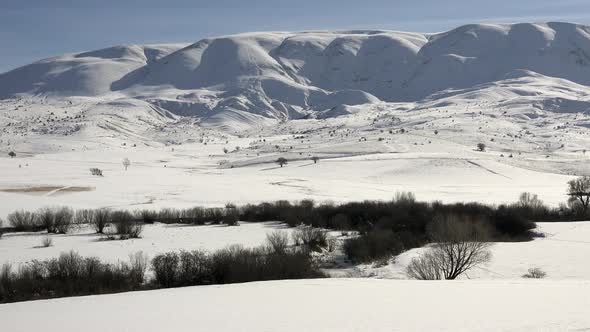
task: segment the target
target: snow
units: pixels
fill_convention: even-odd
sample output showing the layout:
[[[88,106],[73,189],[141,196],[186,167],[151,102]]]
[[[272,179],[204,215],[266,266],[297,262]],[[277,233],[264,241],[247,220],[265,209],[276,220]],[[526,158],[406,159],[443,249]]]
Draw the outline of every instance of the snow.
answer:
[[[219,286],[192,287],[101,296],[81,297],[0,305],[0,320],[13,332],[42,330],[78,331],[82,325],[87,332],[110,330],[115,331],[238,331],[496,331],[579,331],[589,327],[590,283],[586,281],[538,281],[534,280],[490,281],[445,281],[435,282],[353,279],[322,279],[312,280],[262,282]],[[97,315],[107,318],[97,320]]]
[[[60,253],[67,252],[73,250],[85,257],[98,257],[102,260],[113,263],[128,260],[129,255],[140,251],[146,254],[150,259],[158,254],[173,251],[188,250],[204,250],[209,252],[225,248],[236,244],[248,247],[256,247],[265,242],[266,234],[278,230],[290,233],[293,229],[279,223],[242,223],[238,226],[231,227],[222,225],[192,226],[188,225],[164,224],[145,225],[140,239],[118,240],[108,240],[103,236],[98,234],[89,226],[85,225],[65,235],[48,235],[44,232],[26,233],[11,233],[3,235],[0,245],[0,264],[9,263],[15,267],[33,260],[44,260],[58,257]],[[41,247],[42,240],[48,236],[52,239],[52,247]]]
[[[547,273],[545,279],[558,281],[563,280],[588,280],[590,276],[590,267],[585,263],[590,252],[590,222],[561,222],[549,223],[539,222],[535,231],[544,235],[528,242],[497,242],[491,246],[492,261],[469,272],[461,278],[468,279],[484,280],[503,279],[515,279],[520,278],[532,268],[538,268]],[[351,270],[337,273],[340,275],[347,273],[360,276],[391,279],[407,279],[405,272],[407,266],[413,258],[423,252],[425,248],[417,248],[405,252],[390,260],[387,265],[378,267],[370,265],[360,265]]]

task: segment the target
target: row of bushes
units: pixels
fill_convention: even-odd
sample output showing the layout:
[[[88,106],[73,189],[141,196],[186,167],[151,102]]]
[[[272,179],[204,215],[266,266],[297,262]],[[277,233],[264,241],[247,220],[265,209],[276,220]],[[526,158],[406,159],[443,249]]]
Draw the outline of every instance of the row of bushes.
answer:
[[[85,258],[72,251],[68,253],[62,253],[59,258],[42,261],[34,261],[24,265],[14,272],[7,263],[0,268],[0,302],[12,302],[56,297],[111,293],[136,290],[198,285],[221,284],[269,280],[317,278],[325,276],[314,263],[306,247],[289,247],[287,235],[280,233],[274,233],[269,236],[266,244],[257,248],[246,248],[236,245],[210,253],[203,251],[193,251],[169,252],[155,256],[150,263],[144,254],[138,253],[130,256],[129,262],[114,264],[105,263],[94,257]],[[146,272],[150,266],[155,278],[146,281]]]
[[[64,234],[70,231],[73,226],[81,224],[92,224],[98,234],[105,234],[110,238],[119,237],[120,239],[137,238],[140,236],[143,229],[143,223],[137,221],[134,215],[127,211],[111,211],[107,209],[89,210],[79,210],[75,212],[71,208],[65,207],[57,208],[42,208],[33,213],[21,210],[12,213],[8,215],[8,220],[14,231],[38,231],[45,230],[49,233]]]
[[[0,268],[0,302],[12,302],[57,297],[119,292],[140,289],[143,284],[148,262],[147,257],[140,253],[131,256],[129,263],[110,264],[102,262],[97,258],[91,257],[85,258],[72,251],[68,253],[62,253],[58,258],[42,261],[36,260],[20,267],[17,271],[12,271],[11,265],[5,264]]]

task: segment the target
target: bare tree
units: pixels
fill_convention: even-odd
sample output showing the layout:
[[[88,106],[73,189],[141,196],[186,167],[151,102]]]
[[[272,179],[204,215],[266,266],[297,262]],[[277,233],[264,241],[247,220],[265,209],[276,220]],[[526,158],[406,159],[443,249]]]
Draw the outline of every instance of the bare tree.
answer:
[[[569,195],[571,199],[577,200],[582,205],[584,214],[587,214],[588,206],[590,202],[590,176],[583,176],[576,179],[570,180],[568,183],[567,195]]]
[[[491,259],[491,253],[488,248],[492,245],[489,241],[490,231],[486,225],[479,221],[472,221],[452,215],[438,218],[428,226],[431,239],[436,242],[425,251],[421,256],[413,259],[406,271],[409,277],[422,280],[438,279],[442,278],[452,280],[473,268],[487,262]]]
[[[124,158],[122,163],[125,169],[126,171],[131,164],[131,161],[127,158]]]
[[[283,167],[286,164],[288,163],[287,159],[283,157],[279,157],[281,158],[278,158],[275,162],[281,166],[279,167]]]
[[[319,160],[320,158],[316,156],[314,156],[310,159],[314,162],[315,165]]]

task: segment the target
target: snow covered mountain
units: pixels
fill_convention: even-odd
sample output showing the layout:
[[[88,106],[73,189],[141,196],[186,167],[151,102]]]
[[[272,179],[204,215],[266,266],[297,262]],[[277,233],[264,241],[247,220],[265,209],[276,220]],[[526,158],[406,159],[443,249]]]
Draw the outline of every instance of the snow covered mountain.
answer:
[[[241,122],[258,121],[262,118],[283,120],[314,116],[321,112],[327,116],[346,114],[348,109],[341,105],[359,105],[381,102],[419,102],[426,98],[440,98],[461,89],[471,89],[501,81],[504,89],[509,79],[524,78],[538,79],[545,77],[544,82],[590,86],[590,27],[567,23],[526,24],[490,24],[466,25],[445,33],[429,34],[383,31],[342,31],[250,33],[205,39],[190,45],[119,46],[96,51],[65,55],[44,60],[0,74],[0,97],[30,95],[60,97],[85,96],[112,99],[133,99],[173,114],[194,116],[219,122],[231,120]],[[585,101],[567,100],[564,104],[581,103],[582,109],[586,109]]]

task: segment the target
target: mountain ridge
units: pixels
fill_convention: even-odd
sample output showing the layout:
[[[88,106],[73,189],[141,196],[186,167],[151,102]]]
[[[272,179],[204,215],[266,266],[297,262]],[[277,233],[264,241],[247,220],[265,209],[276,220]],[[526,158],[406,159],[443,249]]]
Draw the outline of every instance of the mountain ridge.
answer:
[[[432,34],[379,30],[363,30],[245,33],[204,39],[192,44],[135,45],[119,46],[49,58],[0,74],[0,96],[37,95],[60,98],[74,96],[135,98],[183,116],[205,117],[244,112],[270,119],[286,120],[331,113],[327,111],[346,105],[352,106],[382,102],[417,102],[448,89],[469,89],[481,84],[503,80],[505,76],[517,72],[563,79],[586,86],[590,86],[590,27],[571,23],[550,22],[545,23],[489,24],[469,24],[445,32]]]

